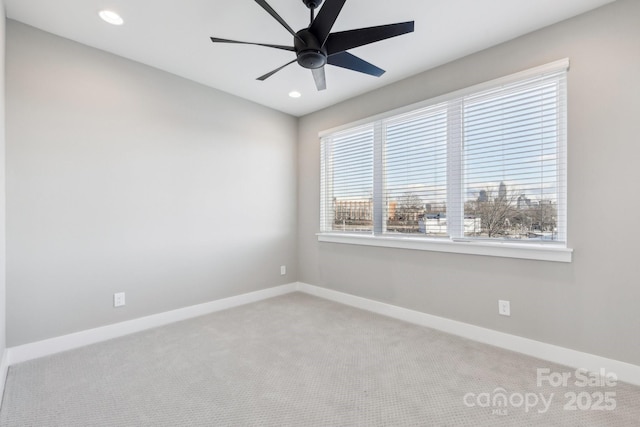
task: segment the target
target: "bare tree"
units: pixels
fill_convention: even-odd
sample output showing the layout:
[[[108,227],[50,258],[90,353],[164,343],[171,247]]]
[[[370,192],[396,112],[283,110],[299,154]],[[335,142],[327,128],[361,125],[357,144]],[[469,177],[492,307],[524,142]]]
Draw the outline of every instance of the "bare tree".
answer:
[[[557,205],[550,200],[541,200],[533,211],[532,222],[538,230],[542,232],[555,230],[557,223]]]
[[[475,235],[485,235],[489,237],[495,237],[507,235],[520,238],[535,238],[546,232],[555,231],[557,226],[557,204],[552,200],[548,199],[533,201],[522,192],[509,191],[503,182],[498,188],[494,187],[481,190],[477,193],[477,199],[465,202],[465,215],[481,219],[481,228]]]
[[[508,234],[513,225],[512,223],[517,215],[517,194],[506,192],[506,187],[501,182],[500,191],[496,197],[491,189],[482,190],[477,200],[472,202],[467,202],[465,209],[465,214],[475,216],[481,218],[481,223],[482,233],[486,233],[489,238],[495,237]]]
[[[424,203],[418,195],[409,191],[402,194],[395,202],[395,206],[393,215],[387,223],[388,231],[405,232],[418,232],[419,230],[418,220],[424,215],[425,209]]]
[[[424,204],[419,196],[412,192],[405,192],[400,198],[396,210],[396,217],[401,220],[408,221],[417,221],[419,216],[424,213]]]

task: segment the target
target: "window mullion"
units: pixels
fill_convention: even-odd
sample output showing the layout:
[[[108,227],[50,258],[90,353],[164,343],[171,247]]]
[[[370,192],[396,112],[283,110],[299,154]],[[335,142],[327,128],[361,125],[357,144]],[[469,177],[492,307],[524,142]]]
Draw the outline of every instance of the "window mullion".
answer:
[[[453,239],[464,237],[464,207],[462,202],[463,198],[463,132],[462,128],[463,124],[463,102],[461,98],[448,102],[447,121],[447,222],[449,236]]]
[[[374,179],[373,188],[373,232],[375,236],[386,232],[386,221],[384,220],[387,210],[386,204],[384,202],[384,178],[385,174],[384,167],[384,157],[385,135],[383,121],[377,121],[374,125],[374,156],[373,175]]]

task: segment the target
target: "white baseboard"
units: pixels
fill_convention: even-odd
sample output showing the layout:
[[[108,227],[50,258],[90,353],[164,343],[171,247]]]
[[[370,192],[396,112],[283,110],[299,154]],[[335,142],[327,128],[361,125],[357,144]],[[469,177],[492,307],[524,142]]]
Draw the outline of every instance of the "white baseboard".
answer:
[[[332,290],[303,283],[298,283],[295,289],[305,293],[372,312],[445,332],[473,340],[520,353],[570,367],[584,369],[594,373],[600,373],[602,368],[608,373],[614,373],[620,381],[640,385],[640,366],[533,340],[501,332],[400,307]]]
[[[8,352],[6,349],[2,351],[2,356],[0,362],[0,402],[2,402],[4,391],[8,370],[9,365],[8,360]]]
[[[23,345],[8,348],[6,352],[8,365],[14,364],[77,348],[91,344],[123,336],[137,332],[191,318],[196,317],[285,294],[295,291],[298,284],[292,283],[209,302],[144,317],[70,334]]]
[[[615,373],[619,380],[640,386],[640,366],[529,339],[392,305],[304,283],[297,282],[162,313],[27,344],[6,349],[0,363],[0,386],[4,385],[7,370],[9,365],[26,361],[164,325],[183,320],[297,291],[401,320],[438,330],[473,340],[574,368],[581,368],[597,373],[602,369],[609,373]]]

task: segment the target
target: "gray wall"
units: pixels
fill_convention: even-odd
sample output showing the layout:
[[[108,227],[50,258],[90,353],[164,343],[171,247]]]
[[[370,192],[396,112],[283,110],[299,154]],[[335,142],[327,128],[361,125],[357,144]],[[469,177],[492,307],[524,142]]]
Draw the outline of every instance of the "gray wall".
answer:
[[[296,278],[296,196],[297,122],[294,118],[140,64],[48,34],[14,21],[7,21],[7,124],[7,344],[13,346],[291,282]],[[112,308],[113,292],[126,291],[126,307]],[[288,276],[279,275],[282,264],[289,266]]]
[[[5,220],[6,216],[5,177],[5,109],[4,105],[5,81],[5,18],[4,1],[0,0],[0,359],[6,347],[6,245]]]
[[[640,199],[634,190],[640,179],[638,137],[640,133],[640,1],[621,0],[602,8],[462,59],[302,118],[299,125],[299,279],[304,282],[520,336],[640,365],[640,273],[638,256]],[[315,234],[319,229],[319,131],[559,59],[570,57],[568,118],[569,122],[568,207],[569,245],[576,250],[571,264],[322,243],[318,243]],[[497,314],[497,299],[511,300],[512,317],[502,317]]]

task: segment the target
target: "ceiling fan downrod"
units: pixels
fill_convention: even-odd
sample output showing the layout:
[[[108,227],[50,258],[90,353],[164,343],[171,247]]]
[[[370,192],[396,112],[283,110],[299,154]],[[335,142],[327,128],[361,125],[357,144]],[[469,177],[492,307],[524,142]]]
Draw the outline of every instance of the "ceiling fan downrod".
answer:
[[[315,18],[315,9],[319,7],[323,0],[302,0],[306,7],[308,7],[310,11],[310,25],[312,24]]]

